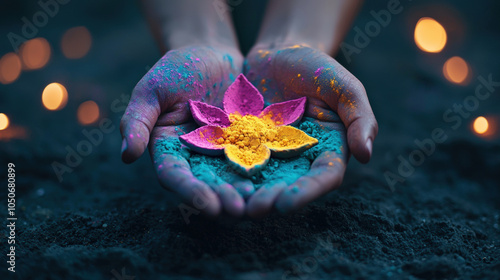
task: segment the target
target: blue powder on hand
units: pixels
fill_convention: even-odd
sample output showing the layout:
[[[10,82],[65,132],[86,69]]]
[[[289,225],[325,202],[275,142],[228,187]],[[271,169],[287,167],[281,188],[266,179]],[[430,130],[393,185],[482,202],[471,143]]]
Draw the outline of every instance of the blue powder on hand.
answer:
[[[326,151],[333,151],[340,155],[343,149],[342,144],[343,144],[340,132],[333,130],[329,130],[314,122],[306,120],[299,125],[299,128],[314,138],[318,139],[318,144],[312,148],[306,151],[299,156],[286,159],[271,158],[265,168],[255,175],[250,178],[257,188],[267,183],[279,181],[280,180],[289,185],[308,172],[313,161],[322,153]],[[178,138],[173,137],[158,142],[156,149],[160,153],[180,154],[187,159],[191,167],[193,174],[199,179],[209,184],[221,184],[225,182],[231,183],[241,177],[231,167],[224,156],[206,156],[192,151],[181,144]]]
[[[157,142],[155,146],[155,153],[159,155],[166,154],[179,155],[183,157],[188,160],[189,160],[190,157],[192,152],[190,149],[185,146],[181,144],[178,137],[169,137],[158,141]]]
[[[323,128],[318,124],[314,123],[310,121],[304,121],[299,125],[299,129],[300,129],[318,140],[318,144],[312,148],[304,152],[301,156],[305,157],[311,161],[311,164],[323,151],[333,151],[342,156],[342,138],[339,132],[335,130],[329,131]]]

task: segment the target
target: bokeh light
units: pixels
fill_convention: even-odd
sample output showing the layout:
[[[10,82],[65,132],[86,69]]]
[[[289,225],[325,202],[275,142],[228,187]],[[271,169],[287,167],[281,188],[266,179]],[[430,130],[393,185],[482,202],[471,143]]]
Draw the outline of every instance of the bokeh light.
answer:
[[[425,52],[436,53],[440,52],[445,46],[447,41],[447,35],[445,30],[443,26],[438,22],[432,18],[424,17],[419,20],[416,25],[414,35],[415,42],[418,47]]]
[[[70,29],[66,31],[62,37],[61,42],[61,48],[63,53],[66,58],[73,59],[77,59],[81,58],[87,54],[90,49],[92,42],[91,35],[87,28],[81,26],[79,27],[75,27]]]
[[[100,114],[98,105],[94,102],[94,101],[91,100],[84,102],[78,107],[77,114],[78,120],[81,124],[86,125],[92,124],[98,120]]]
[[[47,85],[43,91],[42,96],[42,100],[43,104],[47,109],[52,110],[59,110],[65,107],[68,98],[68,94],[66,88],[62,85],[58,83],[52,83]]]
[[[489,125],[488,121],[485,117],[481,116],[479,117],[478,117],[474,120],[473,127],[474,131],[478,134],[483,134],[487,132],[488,131]]]
[[[6,130],[4,129],[8,128],[10,122],[8,117],[4,113],[0,113],[0,130]]]
[[[23,65],[26,69],[30,70],[39,69],[45,66],[49,60],[51,55],[51,49],[49,44],[47,40],[43,38],[36,38],[28,41],[23,44],[20,49],[20,54]]]
[[[18,55],[12,52],[4,55],[0,60],[0,83],[4,84],[8,84],[13,82],[18,78],[21,73],[22,66],[21,61]]]
[[[446,61],[443,67],[443,74],[447,80],[453,83],[460,84],[464,84],[468,80],[469,74],[469,68],[468,64],[465,60],[458,56],[454,56]]]

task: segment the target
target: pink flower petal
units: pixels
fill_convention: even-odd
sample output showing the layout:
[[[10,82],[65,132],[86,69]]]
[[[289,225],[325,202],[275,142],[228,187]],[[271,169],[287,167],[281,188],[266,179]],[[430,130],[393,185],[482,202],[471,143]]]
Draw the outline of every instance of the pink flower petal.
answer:
[[[225,93],[223,101],[224,109],[227,114],[235,113],[237,112],[243,116],[249,114],[253,115],[258,116],[262,110],[264,106],[264,102],[263,97],[259,92],[246,78],[242,73],[237,78],[229,87]]]
[[[222,137],[223,131],[221,127],[217,126],[203,126],[187,134],[181,135],[179,138],[182,143],[190,148],[195,151],[202,154],[209,155],[219,155],[223,154],[224,148],[223,146],[216,144],[216,140]]]
[[[263,112],[259,115],[262,118],[270,117],[278,126],[287,125],[294,125],[298,123],[304,114],[306,102],[306,96],[298,99],[287,101],[279,103],[273,104],[265,108]]]
[[[228,115],[221,109],[214,106],[209,105],[205,103],[197,101],[189,100],[190,109],[193,117],[197,124],[201,126],[208,125],[226,127],[230,125],[230,121]]]

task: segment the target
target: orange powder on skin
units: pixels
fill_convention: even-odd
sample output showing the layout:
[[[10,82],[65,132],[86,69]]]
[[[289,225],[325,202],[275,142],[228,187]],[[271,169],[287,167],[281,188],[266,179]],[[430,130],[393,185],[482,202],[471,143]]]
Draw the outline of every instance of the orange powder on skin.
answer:
[[[339,99],[339,103],[342,104],[347,107],[354,110],[356,107],[355,102],[346,97],[344,93],[343,95],[341,95]]]

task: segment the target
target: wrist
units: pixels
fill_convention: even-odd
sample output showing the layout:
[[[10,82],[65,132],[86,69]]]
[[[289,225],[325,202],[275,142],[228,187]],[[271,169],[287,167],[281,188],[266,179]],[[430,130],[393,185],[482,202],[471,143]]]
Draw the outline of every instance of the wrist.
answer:
[[[200,45],[207,46],[219,49],[239,50],[238,44],[229,27],[225,30],[208,30],[204,28],[193,28],[181,29],[173,27],[167,27],[164,31],[163,38],[164,44],[168,50],[181,48],[193,45]]]
[[[269,48],[284,48],[298,45],[305,46],[327,52],[333,47],[333,41],[331,36],[318,36],[318,34],[312,34],[309,32],[303,32],[302,30],[298,30],[292,26],[289,28],[285,28],[280,30],[276,29],[271,30],[274,32],[267,32],[259,37],[255,45],[256,46],[264,47]]]
[[[187,0],[142,0],[143,5],[146,15],[156,39],[160,45],[162,51],[181,48],[192,45],[208,45],[212,46],[224,44],[238,49],[237,38],[233,28],[233,25],[228,13],[221,13],[214,5],[211,1]]]
[[[361,0],[339,0],[333,1],[329,0],[315,1],[287,0],[271,0],[260,32],[258,42],[270,44],[287,45],[299,42],[329,54],[333,54],[337,51],[344,36],[349,28],[356,13],[361,4]]]

